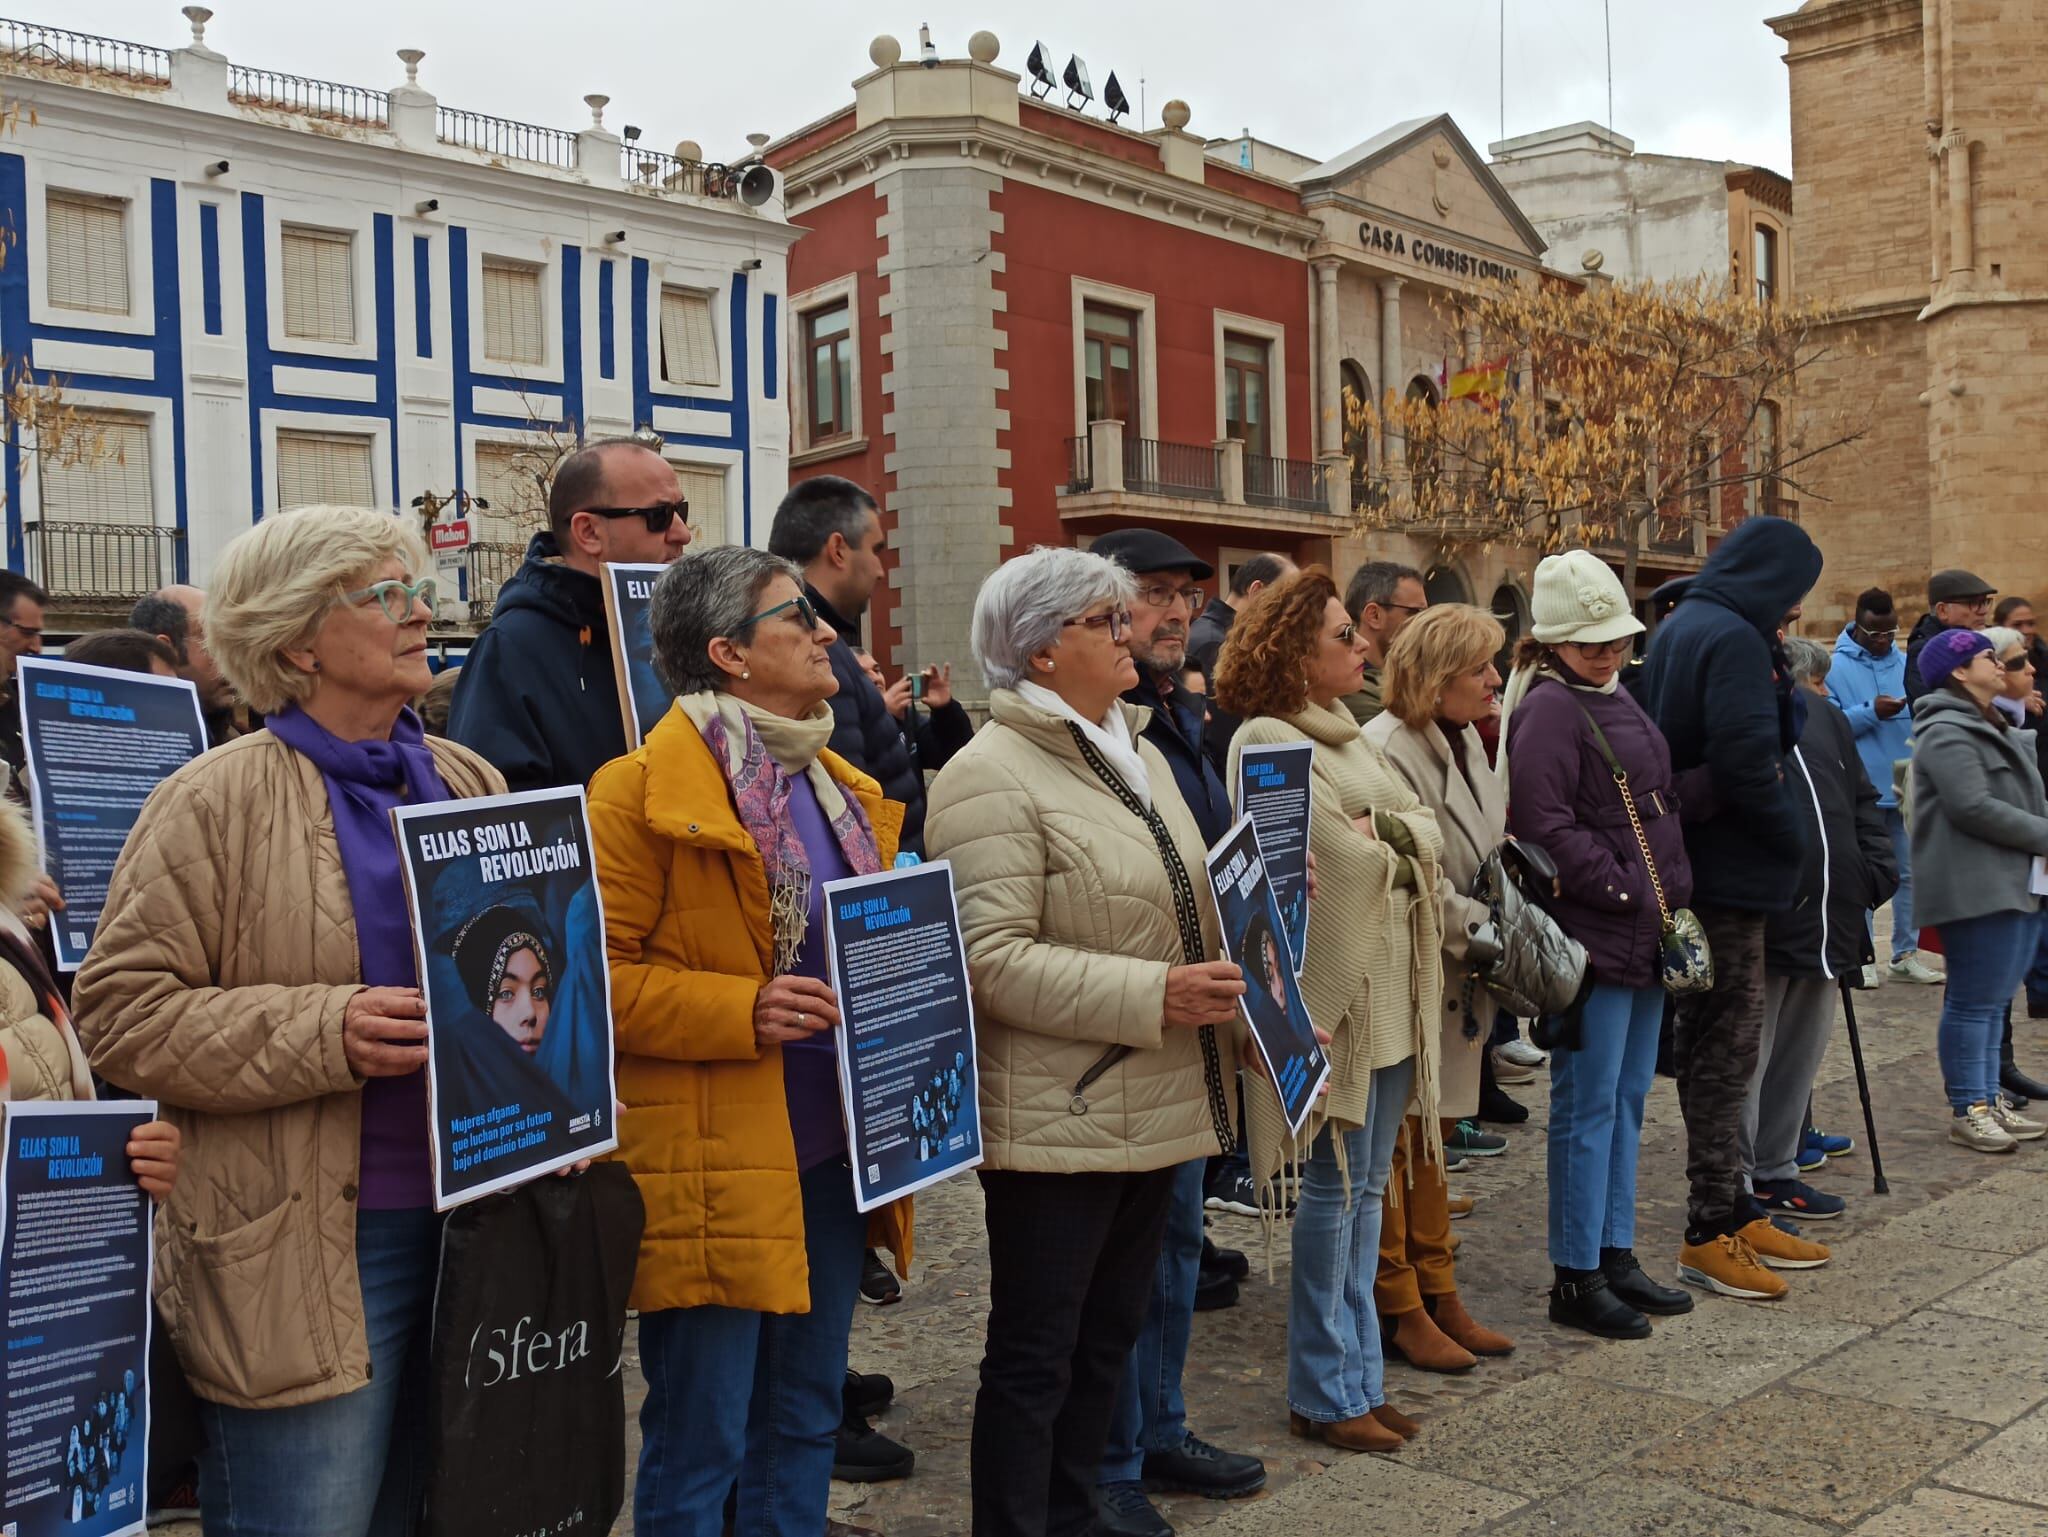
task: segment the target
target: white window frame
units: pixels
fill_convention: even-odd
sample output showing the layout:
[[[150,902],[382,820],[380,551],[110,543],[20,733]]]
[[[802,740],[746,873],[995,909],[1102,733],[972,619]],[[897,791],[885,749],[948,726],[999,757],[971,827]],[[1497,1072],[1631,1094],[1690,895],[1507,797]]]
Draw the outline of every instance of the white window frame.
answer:
[[[1224,386],[1226,333],[1237,333],[1269,345],[1267,369],[1269,421],[1268,425],[1269,457],[1284,459],[1292,457],[1287,451],[1291,442],[1286,383],[1286,327],[1278,322],[1222,310],[1214,310],[1212,333],[1212,363],[1216,437],[1219,442],[1225,437],[1226,403]]]
[[[150,444],[150,497],[156,528],[167,530],[176,526],[174,417],[170,401],[154,397],[133,396],[111,391],[81,390],[66,387],[66,405],[85,415],[117,414],[147,420]],[[40,444],[33,428],[23,424],[20,459],[22,523],[24,529],[47,520],[42,498]]]
[[[693,392],[709,388],[724,381],[728,365],[716,318],[718,295],[715,291],[682,284],[663,284],[656,298],[657,333],[650,339],[650,363],[652,371],[670,391]],[[666,346],[665,314],[666,298],[669,292],[702,301],[712,339],[712,365],[719,375],[718,380],[686,379],[669,376],[666,369],[670,361]]]
[[[733,339],[731,333],[731,269],[650,258],[647,291],[641,310],[647,345],[645,361],[650,388],[657,404],[674,404],[678,401],[734,401]],[[709,295],[713,332],[719,360],[720,380],[718,384],[681,385],[666,380],[661,369],[661,293],[665,287],[696,290]],[[752,386],[758,393],[760,386],[758,379]],[[630,283],[630,272],[621,275]]]
[[[1092,301],[1136,312],[1139,318],[1137,343],[1138,383],[1143,430],[1156,439],[1160,426],[1156,343],[1157,335],[1155,295],[1078,276],[1071,277],[1070,345],[1072,354],[1073,406],[1076,437],[1088,437],[1084,313],[1086,304]]]
[[[546,435],[491,427],[465,426],[462,433],[461,451],[463,474],[462,484],[472,494],[481,494],[480,450],[486,446],[519,449],[545,449],[550,441]],[[524,537],[528,539],[535,530],[528,530]]]
[[[371,209],[361,204],[282,198],[270,193],[264,199],[264,231],[266,315],[270,347],[289,366],[292,355],[373,361],[376,355],[377,316],[374,281],[375,264],[374,229]],[[352,243],[350,267],[357,335],[355,342],[343,343],[288,336],[284,327],[282,232],[287,225],[350,234]],[[222,256],[224,266],[234,260],[224,248]]]
[[[661,451],[665,460],[674,468],[721,474],[724,481],[725,497],[721,520],[725,544],[744,545],[744,452],[736,450],[707,449],[693,445],[685,448],[664,444]],[[697,513],[693,506],[692,521],[696,521]]]
[[[280,264],[278,271],[281,322],[289,342],[297,347],[309,342],[331,345],[351,345],[363,338],[366,319],[374,331],[375,315],[366,316],[357,301],[355,276],[361,256],[356,232],[294,223],[279,227]],[[344,264],[343,282],[339,285],[346,295],[348,306],[346,317],[350,332],[345,336],[316,336],[290,331],[288,296],[291,288],[282,258],[296,242],[317,253],[336,248],[342,253]],[[322,296],[315,302],[322,308],[326,308],[326,298]],[[323,254],[316,261],[323,262],[327,259]]]
[[[26,196],[31,234],[8,255],[11,261],[25,261],[30,269],[30,318],[34,323],[137,337],[152,337],[156,329],[155,287],[152,274],[153,229],[151,184],[148,175],[69,163],[49,168],[41,155],[25,155]],[[60,308],[50,304],[47,259],[49,225],[48,196],[51,190],[124,201],[130,307],[125,315]]]
[[[391,425],[388,419],[373,416],[266,408],[261,412],[260,431],[263,459],[261,516],[272,516],[283,510],[278,503],[278,431],[324,432],[372,438],[371,469],[375,509],[391,509],[394,505],[394,492],[391,483]]]
[[[537,366],[546,363],[548,348],[548,310],[545,293],[548,269],[527,262],[517,261],[492,253],[485,253],[479,262],[478,279],[480,302],[479,310],[484,322],[482,342],[485,359],[500,369],[519,369]],[[486,292],[493,269],[508,277],[516,274],[533,282],[538,314],[535,322],[539,356],[532,358],[501,357],[492,352],[488,332],[488,300]]]
[[[376,462],[379,446],[373,434],[359,429],[342,431],[310,428],[298,423],[281,423],[273,437],[275,454],[265,467],[273,483],[281,479],[283,439],[288,435],[296,439],[317,437],[340,438],[363,447],[367,454],[367,468],[371,489],[369,503],[360,504],[349,498],[332,498],[295,503],[293,507],[325,505],[375,505],[378,475]],[[280,510],[287,510],[280,494],[277,493]]]
[[[784,392],[792,407],[792,463],[815,450],[821,458],[858,452],[867,446],[862,408],[863,360],[857,272],[848,274],[789,297],[785,306],[788,319],[786,343],[787,362],[785,377],[792,386]],[[809,437],[811,419],[809,361],[804,342],[806,320],[810,314],[842,302],[846,303],[853,363],[852,391],[847,434],[815,443]]]
[[[472,227],[467,255],[468,289],[466,310],[468,366],[472,373],[536,383],[559,383],[563,381],[562,321],[560,268],[556,255],[557,241],[493,231],[484,236]],[[491,359],[486,355],[482,266],[486,257],[540,268],[543,315],[544,362],[536,364],[512,364]]]

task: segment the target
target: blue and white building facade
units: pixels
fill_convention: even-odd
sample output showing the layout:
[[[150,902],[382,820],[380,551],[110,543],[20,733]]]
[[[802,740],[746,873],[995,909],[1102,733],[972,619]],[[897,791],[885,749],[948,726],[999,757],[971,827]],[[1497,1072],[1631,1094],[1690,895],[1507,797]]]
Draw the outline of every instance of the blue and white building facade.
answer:
[[[0,213],[10,242],[0,269],[0,354],[9,373],[61,394],[62,443],[10,418],[3,449],[7,563],[49,586],[58,612],[110,610],[166,581],[204,582],[223,545],[258,518],[293,506],[330,501],[409,509],[424,499],[479,498],[463,602],[443,607],[447,620],[477,619],[543,513],[538,476],[566,442],[639,432],[678,467],[700,540],[762,544],[787,478],[789,427],[783,364],[787,250],[797,235],[764,168],[742,200],[736,176],[683,143],[675,155],[643,150],[604,126],[602,96],[583,131],[547,129],[442,108],[416,81],[420,55],[406,52],[407,83],[381,92],[239,68],[204,45],[205,10],[194,7],[192,45],[168,51],[0,21],[0,94],[14,121],[0,141]]]

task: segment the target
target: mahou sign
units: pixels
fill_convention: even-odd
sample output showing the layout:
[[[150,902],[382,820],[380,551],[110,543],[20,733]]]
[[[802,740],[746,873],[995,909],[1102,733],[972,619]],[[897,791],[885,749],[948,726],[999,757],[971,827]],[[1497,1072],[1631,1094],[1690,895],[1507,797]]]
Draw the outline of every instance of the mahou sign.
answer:
[[[1474,278],[1507,284],[1518,282],[1522,276],[1519,269],[1502,262],[1456,249],[1419,235],[1409,235],[1399,230],[1370,221],[1360,221],[1359,242],[1368,250],[1404,258],[1456,277]]]

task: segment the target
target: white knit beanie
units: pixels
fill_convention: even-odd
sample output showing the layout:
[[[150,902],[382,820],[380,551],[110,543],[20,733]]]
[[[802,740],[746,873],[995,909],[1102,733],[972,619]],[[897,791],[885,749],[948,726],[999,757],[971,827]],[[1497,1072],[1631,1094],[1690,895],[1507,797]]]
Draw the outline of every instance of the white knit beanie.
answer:
[[[1531,636],[1546,646],[1567,643],[1591,644],[1641,633],[1646,627],[1635,615],[1617,576],[1606,563],[1588,550],[1574,549],[1543,559],[1536,569],[1531,600]]]

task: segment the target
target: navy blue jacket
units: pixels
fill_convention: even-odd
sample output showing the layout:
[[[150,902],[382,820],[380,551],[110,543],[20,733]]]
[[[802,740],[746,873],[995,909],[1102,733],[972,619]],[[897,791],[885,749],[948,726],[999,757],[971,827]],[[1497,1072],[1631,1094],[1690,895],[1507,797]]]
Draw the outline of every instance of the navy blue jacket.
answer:
[[[888,711],[883,696],[860,667],[854,642],[859,634],[858,624],[839,615],[815,588],[806,583],[805,592],[826,623],[838,634],[827,655],[839,687],[829,702],[836,720],[829,748],[878,782],[885,797],[906,807],[898,850],[923,855],[922,833],[926,814],[925,770],[937,770],[974,735],[971,719],[957,702],[932,709],[929,720],[919,721],[912,736]],[[918,710],[914,704],[909,715],[915,720]]]
[[[1686,843],[1693,870],[1695,899],[1704,904],[1767,912],[1791,908],[1811,836],[1787,769],[1787,756],[1796,744],[1803,715],[1775,636],[1786,614],[1813,586],[1822,568],[1822,554],[1802,528],[1782,518],[1763,516],[1748,519],[1725,537],[1653,639],[1646,662],[1645,701],[1670,747],[1674,770],[1682,776],[1699,765],[1708,768],[1710,791],[1701,806],[1691,793],[1684,799]]]
[[[1200,828],[1205,844],[1212,847],[1228,832],[1235,820],[1226,786],[1204,746],[1205,732],[1201,698],[1176,687],[1170,705],[1163,700],[1152,672],[1140,664],[1140,683],[1123,696],[1126,702],[1149,709],[1153,713],[1142,735],[1161,753],[1173,771],[1178,789]]]
[[[612,659],[599,580],[562,564],[552,533],[534,535],[521,568],[501,588],[490,625],[478,637],[458,675],[448,726],[449,737],[477,752],[502,773],[513,791],[587,785],[597,768],[627,752],[624,720]]]

